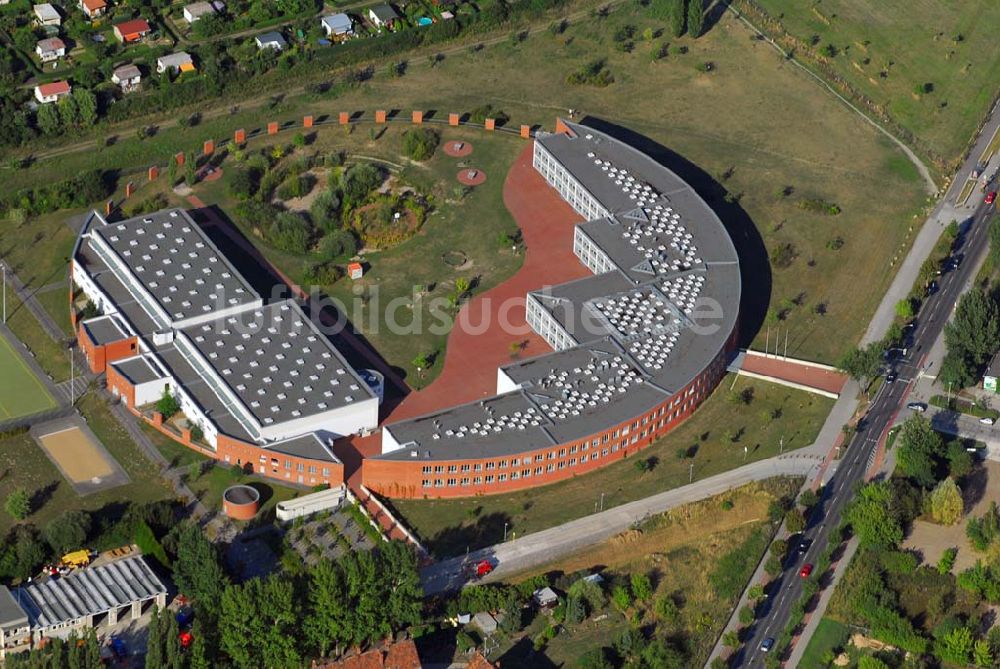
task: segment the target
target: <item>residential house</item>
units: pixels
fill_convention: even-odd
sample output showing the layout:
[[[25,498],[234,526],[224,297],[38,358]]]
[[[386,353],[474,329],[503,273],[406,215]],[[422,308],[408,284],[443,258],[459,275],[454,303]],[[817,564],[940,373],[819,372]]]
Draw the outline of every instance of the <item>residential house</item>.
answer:
[[[157,72],[162,74],[167,71],[173,72],[187,72],[195,69],[192,57],[187,53],[182,51],[157,58]]]
[[[395,10],[389,4],[382,4],[370,8],[368,14],[370,20],[376,27],[381,28],[392,29],[399,16]]]
[[[183,15],[185,20],[190,24],[195,22],[207,15],[214,14],[224,8],[223,2],[209,2],[201,1],[186,5],[183,9]]]
[[[140,41],[144,38],[151,32],[151,28],[147,21],[143,19],[135,19],[114,25],[114,33],[116,38],[123,43],[132,43]]]
[[[107,4],[105,0],[80,0],[79,5],[85,16],[90,19],[94,19],[104,15],[107,11]]]
[[[982,384],[985,391],[998,392],[998,378],[1000,378],[1000,353],[997,353],[992,359],[984,375]]]
[[[327,36],[333,38],[343,38],[353,35],[353,24],[351,18],[345,13],[339,13],[337,14],[329,15],[322,17],[321,24]]]
[[[287,47],[287,43],[280,32],[273,31],[257,36],[255,39],[257,45],[259,49],[269,48],[280,51]]]
[[[51,4],[47,3],[39,4],[33,6],[33,10],[36,22],[39,26],[61,26],[61,17],[57,9]]]
[[[35,98],[42,104],[57,102],[61,98],[70,94],[72,90],[70,84],[66,81],[59,81],[50,83],[37,85],[34,90]]]
[[[533,599],[540,608],[546,609],[555,607],[558,603],[558,594],[551,588],[547,586],[545,587],[534,591],[533,595]]]
[[[36,52],[41,62],[45,63],[56,60],[61,57],[65,56],[66,50],[65,44],[58,36],[41,40],[36,44]]]
[[[141,81],[141,73],[138,67],[132,64],[128,64],[119,67],[114,70],[111,78],[113,83],[119,86],[123,93],[128,93],[137,89]]]

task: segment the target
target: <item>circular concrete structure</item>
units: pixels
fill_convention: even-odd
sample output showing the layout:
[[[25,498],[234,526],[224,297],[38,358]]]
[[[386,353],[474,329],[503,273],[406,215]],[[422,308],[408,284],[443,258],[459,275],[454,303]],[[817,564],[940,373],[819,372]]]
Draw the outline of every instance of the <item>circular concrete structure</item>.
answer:
[[[260,492],[249,485],[238,484],[225,489],[223,496],[223,510],[228,517],[238,520],[250,520],[254,518],[259,510],[260,502]]]

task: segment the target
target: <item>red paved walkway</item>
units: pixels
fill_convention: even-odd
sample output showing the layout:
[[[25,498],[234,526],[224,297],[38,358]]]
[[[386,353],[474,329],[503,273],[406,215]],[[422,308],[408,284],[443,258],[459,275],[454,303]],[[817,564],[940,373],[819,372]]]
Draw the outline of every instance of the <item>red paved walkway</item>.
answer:
[[[839,372],[812,365],[793,359],[787,359],[768,357],[748,352],[742,365],[742,370],[780,379],[824,391],[839,394],[847,381],[847,376]]]
[[[525,297],[528,291],[584,277],[590,274],[572,252],[574,226],[582,219],[545,181],[531,166],[533,144],[529,143],[516,160],[506,178],[503,191],[504,203],[521,229],[527,250],[523,266],[515,275],[502,284],[475,297],[464,305],[449,337],[442,373],[429,387],[410,393],[384,421],[393,422],[496,394],[496,367],[512,362],[510,345],[518,342],[524,345],[519,357],[523,359],[550,352],[548,344],[531,330],[525,319]],[[510,328],[501,327],[501,322],[510,323]]]

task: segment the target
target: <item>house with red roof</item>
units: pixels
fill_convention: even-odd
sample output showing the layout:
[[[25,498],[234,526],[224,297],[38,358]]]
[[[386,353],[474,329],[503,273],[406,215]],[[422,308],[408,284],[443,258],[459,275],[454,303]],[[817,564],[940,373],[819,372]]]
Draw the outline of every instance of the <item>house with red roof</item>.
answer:
[[[151,32],[151,28],[147,21],[143,19],[135,19],[116,24],[113,27],[115,36],[119,41],[126,44],[140,41]]]
[[[92,20],[106,13],[107,9],[107,4],[106,0],[80,0],[79,5],[85,16]]]
[[[70,84],[66,81],[59,81],[50,83],[37,85],[34,90],[35,97],[40,103],[44,104],[57,102],[60,98],[69,95],[72,91]]]

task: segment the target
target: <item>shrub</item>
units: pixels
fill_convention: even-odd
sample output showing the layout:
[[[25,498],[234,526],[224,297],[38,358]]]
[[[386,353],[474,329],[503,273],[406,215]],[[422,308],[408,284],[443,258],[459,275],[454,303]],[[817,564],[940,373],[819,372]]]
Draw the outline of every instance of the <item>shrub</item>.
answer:
[[[18,488],[11,492],[6,499],[5,504],[5,509],[8,514],[17,520],[24,520],[31,512],[30,499],[26,491],[22,488]]]
[[[771,252],[770,257],[771,264],[778,269],[784,269],[790,266],[797,255],[796,248],[790,243],[783,243],[774,248]]]
[[[403,152],[410,158],[417,161],[425,161],[432,157],[440,141],[440,136],[436,131],[425,128],[413,128],[403,133]]]
[[[180,405],[174,396],[170,393],[169,389],[165,388],[161,397],[156,403],[156,409],[162,416],[165,421],[180,411]]]
[[[937,570],[942,575],[950,573],[954,565],[958,550],[957,548],[952,547],[945,550],[942,555],[937,564]]]
[[[250,198],[256,193],[258,185],[258,181],[254,173],[250,169],[237,168],[232,171],[227,189],[230,195],[240,200],[245,200]]]
[[[312,234],[312,230],[308,222],[299,215],[288,212],[280,212],[275,218],[267,232],[267,240],[276,247],[282,250],[298,253],[304,253],[308,248]]]
[[[632,594],[626,586],[618,585],[612,591],[612,600],[617,608],[622,611],[625,611],[632,603]]]
[[[344,230],[335,230],[324,235],[320,241],[318,250],[321,257],[328,260],[353,256],[357,251],[357,240],[351,232]]]
[[[600,58],[589,62],[580,69],[567,76],[567,83],[574,85],[589,85],[599,87],[606,87],[614,82],[614,78],[610,71],[606,66],[606,59]]]
[[[382,172],[378,167],[370,163],[360,163],[349,168],[342,177],[342,186],[345,197],[352,203],[357,204],[365,201],[369,194],[382,182]]]
[[[310,216],[315,226],[327,231],[333,231],[339,227],[341,222],[340,217],[340,200],[336,193],[329,191],[325,191],[317,196],[310,207]]]

